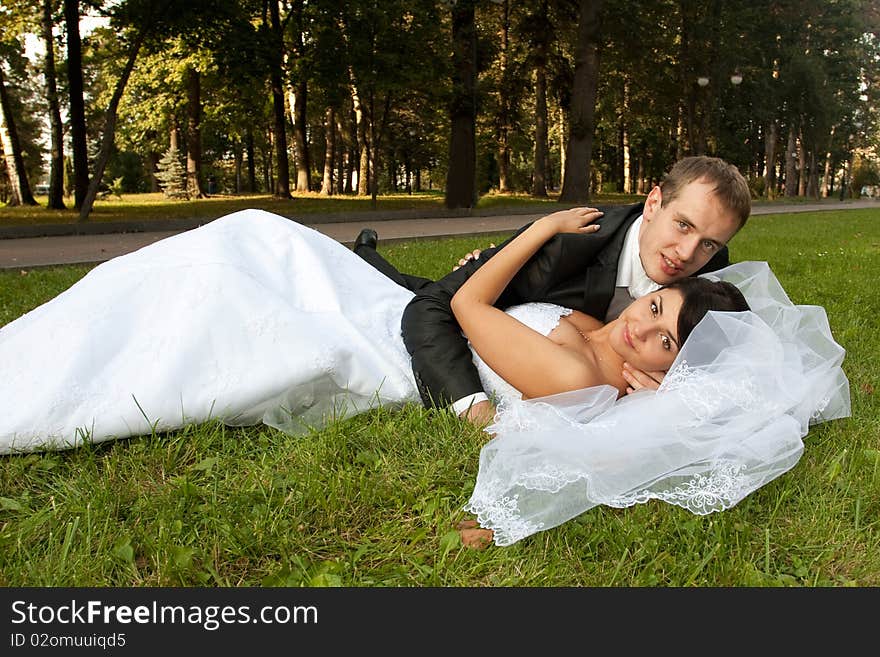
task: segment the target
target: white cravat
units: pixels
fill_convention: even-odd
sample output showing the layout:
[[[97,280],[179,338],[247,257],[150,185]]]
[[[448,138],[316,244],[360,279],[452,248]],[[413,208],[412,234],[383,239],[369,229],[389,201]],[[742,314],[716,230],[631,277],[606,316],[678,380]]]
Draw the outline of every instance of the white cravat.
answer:
[[[615,286],[628,287],[631,298],[636,299],[657,290],[662,286],[650,278],[643,267],[640,257],[638,237],[644,216],[640,216],[629,229],[622,250],[618,265],[618,272]]]

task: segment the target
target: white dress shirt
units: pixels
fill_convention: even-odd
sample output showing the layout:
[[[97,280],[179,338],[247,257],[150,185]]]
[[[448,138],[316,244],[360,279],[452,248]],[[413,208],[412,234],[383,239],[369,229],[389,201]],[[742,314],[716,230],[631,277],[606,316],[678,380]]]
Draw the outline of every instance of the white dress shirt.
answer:
[[[606,323],[617,318],[622,311],[634,300],[657,290],[662,286],[649,278],[643,266],[640,256],[638,238],[644,216],[640,216],[630,227],[625,238],[619,259],[615,293],[609,306],[605,319]]]

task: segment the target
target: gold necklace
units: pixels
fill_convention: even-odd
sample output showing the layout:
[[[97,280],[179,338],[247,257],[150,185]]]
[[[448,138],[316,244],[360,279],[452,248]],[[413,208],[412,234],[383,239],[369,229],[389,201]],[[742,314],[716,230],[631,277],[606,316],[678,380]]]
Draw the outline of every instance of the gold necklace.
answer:
[[[591,338],[584,334],[573,322],[572,325],[575,329],[581,336],[585,342],[590,342]]]

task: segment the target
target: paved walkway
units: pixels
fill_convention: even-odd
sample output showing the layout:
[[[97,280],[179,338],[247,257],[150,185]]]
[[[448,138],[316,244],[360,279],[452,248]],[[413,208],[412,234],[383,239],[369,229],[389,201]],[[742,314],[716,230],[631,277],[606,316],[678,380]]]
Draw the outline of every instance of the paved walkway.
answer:
[[[173,230],[81,235],[69,235],[0,239],[0,269],[17,269],[66,264],[98,263],[132,251],[186,229],[178,228]],[[512,231],[546,213],[535,214],[503,214],[495,216],[409,218],[380,220],[378,216],[352,221],[305,224],[345,244],[351,244],[362,228],[371,227],[377,231],[382,242],[461,235],[474,235]],[[880,208],[880,199],[864,199],[858,201],[781,205],[755,206],[751,215],[867,208]]]

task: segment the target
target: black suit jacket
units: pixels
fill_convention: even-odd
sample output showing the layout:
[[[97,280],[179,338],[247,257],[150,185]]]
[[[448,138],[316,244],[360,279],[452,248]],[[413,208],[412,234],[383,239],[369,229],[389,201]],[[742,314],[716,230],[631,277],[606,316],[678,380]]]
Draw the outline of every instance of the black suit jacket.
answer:
[[[582,311],[599,319],[604,318],[615,290],[618,262],[627,230],[642,213],[644,203],[600,208],[605,214],[598,220],[601,230],[590,234],[560,234],[551,239],[521,268],[494,305],[500,308],[536,301],[552,303]],[[451,300],[458,288],[484,263],[525,229],[527,225],[498,247],[483,251],[481,256],[435,282],[421,288],[405,309],[402,320],[403,339],[411,356],[414,375],[425,406],[443,406],[483,390],[467,342],[451,310]],[[727,248],[719,251],[699,273],[718,269],[729,264]]]

